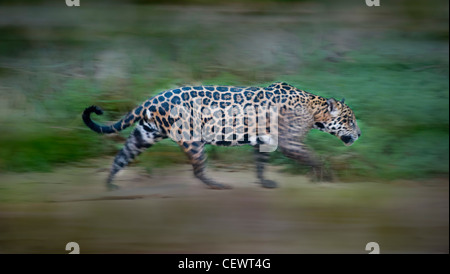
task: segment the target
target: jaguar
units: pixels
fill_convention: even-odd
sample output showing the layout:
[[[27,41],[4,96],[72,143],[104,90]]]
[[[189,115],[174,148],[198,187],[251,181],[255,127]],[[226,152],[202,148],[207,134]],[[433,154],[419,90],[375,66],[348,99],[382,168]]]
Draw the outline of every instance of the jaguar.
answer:
[[[307,134],[312,128],[335,135],[347,146],[352,145],[361,135],[354,113],[344,100],[322,97],[302,90],[283,82],[277,82],[266,87],[215,86],[211,85],[197,86],[186,86],[164,91],[143,102],[118,121],[109,125],[104,125],[94,122],[91,118],[92,113],[102,115],[104,110],[94,105],[85,109],[82,115],[83,122],[92,130],[101,134],[109,134],[116,133],[136,123],[138,123],[115,158],[106,181],[107,188],[111,190],[119,187],[113,183],[114,176],[141,153],[162,139],[169,138],[176,142],[186,154],[192,165],[194,176],[214,190],[230,188],[228,185],[219,183],[208,176],[205,171],[206,162],[205,145],[229,146],[250,145],[255,149],[256,175],[260,184],[266,188],[274,188],[278,186],[276,182],[265,178],[263,173],[271,151],[278,149],[286,156],[299,163],[310,167],[313,178],[320,180],[332,180],[333,176],[313,152],[305,146],[304,141]]]

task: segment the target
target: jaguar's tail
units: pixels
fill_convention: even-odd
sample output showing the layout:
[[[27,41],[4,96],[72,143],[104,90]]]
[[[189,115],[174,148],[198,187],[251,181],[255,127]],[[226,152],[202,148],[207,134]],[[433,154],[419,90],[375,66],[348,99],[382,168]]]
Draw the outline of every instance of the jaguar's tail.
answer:
[[[118,132],[130,126],[141,119],[141,116],[134,114],[134,110],[129,113],[123,118],[115,123],[111,125],[101,125],[96,123],[92,120],[90,116],[93,111],[98,115],[102,115],[103,111],[100,107],[96,106],[91,106],[86,108],[82,114],[82,118],[84,122],[89,128],[98,133],[105,134],[113,133]]]

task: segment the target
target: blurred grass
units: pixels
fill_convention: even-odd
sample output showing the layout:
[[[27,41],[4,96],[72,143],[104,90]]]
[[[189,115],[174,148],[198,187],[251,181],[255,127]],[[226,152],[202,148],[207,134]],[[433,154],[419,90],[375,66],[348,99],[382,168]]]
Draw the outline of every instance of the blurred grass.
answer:
[[[85,107],[94,104],[102,106],[106,114],[95,119],[101,122],[113,121],[150,96],[166,89],[188,84],[267,85],[275,81],[285,81],[295,86],[320,95],[339,98],[344,97],[356,113],[363,135],[352,147],[345,147],[336,137],[312,130],[306,141],[341,178],[348,180],[365,178],[376,179],[421,178],[433,176],[448,176],[449,148],[449,118],[448,1],[425,1],[389,3],[383,2],[383,8],[369,9],[364,4],[348,1],[340,7],[332,2],[282,1],[269,5],[267,1],[236,5],[201,5],[201,1],[180,1],[171,6],[145,5],[148,1],[123,1],[142,5],[84,6],[74,9],[43,2],[34,5],[3,5],[0,10],[0,108],[0,171],[49,171],[56,164],[66,163],[116,152],[123,142],[121,138],[97,135],[84,126],[81,120],[81,113]],[[139,158],[139,163],[150,172],[152,168],[184,162],[184,156],[173,142],[164,140]],[[211,159],[227,163],[248,163],[252,158],[252,149],[248,147],[234,148],[208,147]],[[289,172],[307,172],[278,153],[273,153],[272,163],[284,165]],[[119,135],[126,138],[130,129]]]

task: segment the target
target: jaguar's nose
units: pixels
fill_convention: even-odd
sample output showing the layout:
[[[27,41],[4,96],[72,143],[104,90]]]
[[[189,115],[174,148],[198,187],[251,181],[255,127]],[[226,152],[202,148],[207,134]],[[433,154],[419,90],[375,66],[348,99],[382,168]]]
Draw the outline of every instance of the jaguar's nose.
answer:
[[[353,141],[353,138],[352,137],[348,135],[345,135],[341,137],[341,140],[346,144],[347,144]]]

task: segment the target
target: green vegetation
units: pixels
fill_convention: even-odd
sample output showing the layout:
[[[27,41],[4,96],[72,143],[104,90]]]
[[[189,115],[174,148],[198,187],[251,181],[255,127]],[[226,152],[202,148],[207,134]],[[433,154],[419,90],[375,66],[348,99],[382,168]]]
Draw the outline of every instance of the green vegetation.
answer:
[[[340,177],[348,180],[364,178],[379,179],[420,178],[435,176],[448,176],[449,152],[449,104],[448,1],[436,1],[415,5],[386,3],[383,9],[371,9],[354,4],[341,6],[303,3],[294,0],[270,5],[181,6],[135,5],[84,6],[76,9],[44,3],[34,7],[15,5],[2,7],[1,17],[12,24],[0,26],[0,159],[0,171],[48,171],[56,164],[78,161],[91,157],[114,154],[123,142],[123,138],[97,135],[82,124],[81,115],[84,108],[93,104],[102,105],[106,114],[95,119],[104,122],[116,120],[149,96],[170,88],[187,84],[267,85],[275,81],[285,81],[295,86],[320,95],[345,99],[355,112],[363,135],[352,147],[346,147],[333,136],[315,131],[310,132],[307,142]],[[184,156],[172,141],[163,141],[141,157],[139,163],[151,171],[151,167],[184,162]],[[251,159],[251,148],[225,148],[209,147],[212,158],[226,163],[247,162]],[[299,171],[298,167],[279,153],[273,153],[272,163],[285,165],[288,171]],[[39,10],[40,17],[32,17],[33,9]],[[14,18],[23,18],[18,24]],[[126,137],[129,130],[119,136]]]

